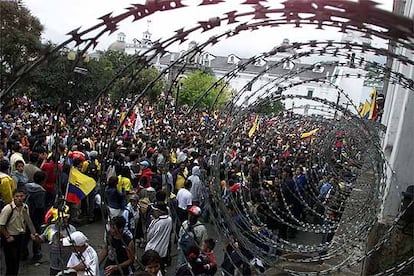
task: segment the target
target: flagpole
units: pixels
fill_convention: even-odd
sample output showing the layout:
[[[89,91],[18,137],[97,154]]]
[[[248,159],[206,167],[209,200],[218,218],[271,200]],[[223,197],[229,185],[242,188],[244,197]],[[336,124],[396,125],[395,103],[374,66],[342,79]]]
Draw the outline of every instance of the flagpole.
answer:
[[[66,189],[64,199],[65,202],[68,202],[66,200],[68,191],[70,178],[70,174],[72,170],[72,168],[71,166],[68,178],[68,181],[66,185]]]

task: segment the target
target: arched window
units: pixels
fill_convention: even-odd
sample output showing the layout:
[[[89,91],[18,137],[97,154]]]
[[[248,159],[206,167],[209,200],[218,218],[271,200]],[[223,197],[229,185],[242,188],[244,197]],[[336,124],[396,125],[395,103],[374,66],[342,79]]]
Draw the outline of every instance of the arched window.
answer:
[[[312,70],[314,72],[318,73],[322,73],[324,72],[324,68],[321,63],[316,63],[318,64],[315,64]]]

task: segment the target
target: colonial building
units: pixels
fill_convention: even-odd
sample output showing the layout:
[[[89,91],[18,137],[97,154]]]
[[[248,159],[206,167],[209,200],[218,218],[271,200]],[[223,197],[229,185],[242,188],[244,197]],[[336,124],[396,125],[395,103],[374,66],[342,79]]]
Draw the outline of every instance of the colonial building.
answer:
[[[300,59],[283,61],[281,60],[294,54],[292,48],[286,47],[286,52],[278,51],[276,55],[258,59],[253,63],[248,63],[249,59],[232,54],[225,56],[218,56],[205,51],[200,53],[184,55],[198,45],[193,41],[189,43],[188,49],[177,52],[168,52],[163,57],[159,56],[153,59],[154,66],[161,70],[169,68],[168,77],[170,81],[175,78],[185,62],[185,71],[181,74],[184,76],[190,72],[199,69],[209,70],[219,79],[242,66],[244,70],[239,70],[236,76],[232,78],[225,78],[233,89],[239,93],[243,92],[242,97],[236,101],[238,105],[249,105],[259,97],[280,92],[284,95],[293,95],[300,96],[300,98],[288,98],[284,101],[286,108],[291,108],[294,112],[306,115],[320,115],[328,117],[333,117],[332,109],[322,103],[316,102],[310,98],[316,97],[351,108],[351,103],[358,107],[361,100],[364,82],[364,70],[347,66],[337,67],[330,63],[305,63]],[[114,50],[123,51],[129,54],[141,53],[152,47],[151,34],[148,29],[144,32],[141,40],[134,39],[132,43],[126,43],[124,34],[119,32],[117,41],[111,44],[108,50]],[[345,92],[349,92],[347,97],[339,92],[338,87]],[[289,39],[284,39],[282,45],[289,46]],[[319,82],[314,80],[329,80]],[[182,58],[179,63],[174,62]],[[357,113],[356,109],[352,112]]]
[[[126,39],[126,35],[122,32],[118,33],[117,40],[111,44],[108,48],[108,50],[118,51],[125,52],[131,55],[144,52],[145,51],[152,48],[153,44],[152,40],[151,39],[152,34],[149,31],[149,25],[150,21],[148,21],[148,23],[147,30],[143,32],[142,37],[141,39],[133,38],[132,42],[127,44]]]

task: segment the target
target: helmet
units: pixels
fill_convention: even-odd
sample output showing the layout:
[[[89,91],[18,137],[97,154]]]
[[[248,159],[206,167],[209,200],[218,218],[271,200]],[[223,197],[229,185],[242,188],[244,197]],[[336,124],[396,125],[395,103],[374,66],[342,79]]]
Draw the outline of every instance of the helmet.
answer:
[[[71,216],[68,214],[69,208],[66,204],[64,207],[64,210],[59,212],[60,211],[56,208],[52,207],[49,209],[45,215],[45,216],[44,220],[46,224],[49,223],[55,223],[59,218],[63,218]]]
[[[193,215],[193,216],[197,216],[197,217],[201,215],[201,208],[195,205],[192,206],[188,209],[189,213]]]
[[[139,165],[146,167],[149,167],[150,165],[148,161],[144,160],[140,162]]]

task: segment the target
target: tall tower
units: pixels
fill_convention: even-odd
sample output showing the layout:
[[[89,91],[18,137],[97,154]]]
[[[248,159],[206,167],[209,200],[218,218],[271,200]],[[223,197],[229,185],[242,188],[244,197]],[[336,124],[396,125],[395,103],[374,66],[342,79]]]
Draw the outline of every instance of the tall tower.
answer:
[[[147,20],[147,27],[146,31],[143,32],[142,41],[142,46],[144,46],[144,47],[149,44],[150,42],[152,46],[151,35],[152,37],[152,35],[149,30],[150,25],[151,21],[152,20]]]

